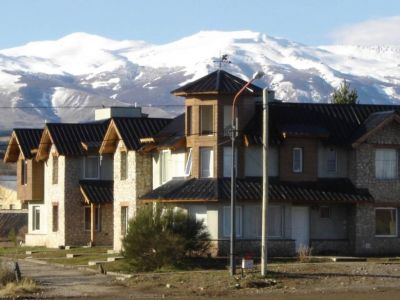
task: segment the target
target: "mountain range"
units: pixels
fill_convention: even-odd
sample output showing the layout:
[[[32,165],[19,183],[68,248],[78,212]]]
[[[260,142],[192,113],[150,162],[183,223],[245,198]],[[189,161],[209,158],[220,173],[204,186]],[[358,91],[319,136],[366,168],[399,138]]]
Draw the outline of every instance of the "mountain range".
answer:
[[[183,110],[183,100],[169,93],[177,87],[207,74],[220,67],[218,61],[221,54],[227,54],[231,63],[221,65],[223,69],[247,80],[255,71],[262,70],[267,74],[255,84],[268,87],[275,90],[277,99],[294,102],[328,102],[333,91],[344,79],[357,89],[361,103],[400,104],[400,47],[378,45],[374,46],[340,45],[310,46],[261,33],[249,31],[222,32],[218,31],[204,31],[170,43],[159,45],[138,41],[123,40],[119,41],[85,33],[74,33],[57,40],[31,42],[23,46],[0,50],[0,129],[5,130],[15,127],[41,127],[46,122],[66,122],[85,121],[93,119],[95,107],[115,105],[144,105],[144,111],[153,116],[174,116]]]

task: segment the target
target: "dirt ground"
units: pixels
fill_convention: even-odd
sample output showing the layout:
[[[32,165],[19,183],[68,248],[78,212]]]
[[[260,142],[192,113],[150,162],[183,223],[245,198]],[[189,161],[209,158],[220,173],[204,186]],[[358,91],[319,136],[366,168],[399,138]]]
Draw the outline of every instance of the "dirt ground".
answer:
[[[191,272],[139,275],[133,278],[122,282],[116,281],[114,277],[91,273],[73,268],[66,268],[58,267],[48,264],[37,264],[21,259],[20,264],[23,276],[30,277],[37,281],[41,289],[40,293],[32,296],[39,299],[157,299],[165,298],[170,299],[208,299],[212,297],[227,299],[261,299],[294,300],[307,299],[311,300],[322,299],[326,300],[337,299],[365,300],[374,299],[400,299],[400,263],[372,262],[355,263],[277,264],[270,264],[269,269],[269,277],[274,284],[266,288],[247,288],[248,282],[261,280],[258,276],[254,275],[244,278],[232,279],[226,271]]]

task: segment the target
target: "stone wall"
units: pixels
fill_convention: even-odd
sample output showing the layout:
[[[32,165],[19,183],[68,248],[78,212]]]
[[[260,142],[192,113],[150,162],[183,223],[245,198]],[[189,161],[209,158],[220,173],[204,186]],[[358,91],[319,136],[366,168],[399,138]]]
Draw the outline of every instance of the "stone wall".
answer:
[[[128,151],[127,158],[127,177],[125,180],[121,180],[121,151],[126,149],[124,146],[122,140],[118,144],[114,157],[114,207],[113,211],[114,221],[114,236],[113,240],[114,250],[120,251],[122,247],[121,220],[121,207],[126,206],[128,209],[129,218],[133,217],[136,211],[136,201],[139,197],[148,192],[152,189],[152,160],[151,155],[144,154],[133,151]]]
[[[268,257],[291,257],[295,255],[295,241],[290,239],[269,239],[267,243],[268,253]],[[251,255],[258,258],[261,254],[261,239],[248,239],[244,240],[239,238],[236,242],[236,253],[238,256]],[[217,255],[224,256],[229,255],[230,249],[230,240],[216,240],[212,241],[213,249],[213,255],[217,251]]]
[[[333,240],[325,239],[313,239],[315,240],[310,240],[310,246],[312,249],[312,255],[349,255],[353,252],[350,245],[350,241],[346,239],[331,239]]]

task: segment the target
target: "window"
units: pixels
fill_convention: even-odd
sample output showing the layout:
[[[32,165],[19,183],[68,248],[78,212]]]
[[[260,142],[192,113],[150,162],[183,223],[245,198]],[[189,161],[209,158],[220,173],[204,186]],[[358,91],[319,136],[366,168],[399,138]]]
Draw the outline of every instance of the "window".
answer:
[[[58,230],[59,215],[58,212],[58,205],[56,204],[54,204],[52,208],[52,230],[53,232],[57,232]]]
[[[299,173],[303,172],[303,149],[301,148],[293,148],[292,157],[292,169],[294,173]]]
[[[232,127],[232,105],[225,105],[223,108],[223,122],[224,132],[224,136],[230,136],[230,130]]]
[[[40,230],[40,207],[38,206],[33,206],[32,209],[32,229],[33,231],[37,231]]]
[[[160,153],[160,163],[159,161],[160,167],[160,181],[162,185],[170,179],[169,165],[170,157],[170,151],[168,150],[162,150]]]
[[[336,173],[337,171],[337,154],[335,150],[333,149],[329,149],[327,155],[327,172],[332,173]]]
[[[100,174],[100,170],[99,169],[100,165],[100,161],[99,156],[87,156],[85,158],[84,175],[85,179],[98,179]]]
[[[331,215],[331,210],[329,206],[321,206],[319,209],[319,215],[321,219],[330,219]]]
[[[211,105],[202,105],[204,106],[200,106],[200,131],[201,135],[212,135],[213,133],[213,106]]]
[[[128,216],[128,207],[126,206],[121,206],[121,235],[124,236],[127,234],[128,226],[129,217]]]
[[[11,204],[9,206],[10,211],[11,210],[15,209],[15,205]]]
[[[224,206],[223,209],[223,233],[225,237],[229,237],[230,236],[231,224],[231,207],[229,206]],[[242,234],[242,207],[238,206],[236,206],[236,236],[241,238]]]
[[[58,156],[53,155],[55,156],[52,157],[53,159],[52,163],[53,161],[52,178],[52,184],[58,184]]]
[[[375,156],[375,170],[376,178],[381,179],[393,179],[397,177],[397,151],[394,149],[376,149]]]
[[[200,165],[201,163],[200,177],[205,178],[209,177],[213,177],[213,149],[209,147],[201,147],[200,150]]]
[[[192,129],[192,107],[190,106],[187,107],[186,120],[186,129],[187,135],[191,135],[193,134]]]
[[[127,162],[127,152],[123,151],[124,152],[120,152],[120,180],[126,180],[127,178],[128,167]]]
[[[95,231],[100,231],[101,229],[101,206],[96,206],[94,209],[94,217]],[[92,230],[91,229],[91,206],[86,206],[85,205],[84,210],[85,230],[88,231]]]
[[[224,147],[223,150],[223,176],[226,177],[231,177],[232,159],[232,147]],[[237,161],[237,151],[235,154],[236,158],[235,160]]]
[[[376,230],[375,235],[379,237],[379,236],[386,237],[397,236],[397,209],[395,208],[376,208],[375,211],[375,222]]]
[[[187,156],[187,159],[185,167],[185,176],[187,177],[191,175],[192,169],[192,148],[189,148]]]
[[[267,218],[268,226],[268,237],[275,238],[284,236],[283,235],[283,207],[278,205],[270,205],[268,208],[268,220]]]
[[[26,185],[27,183],[27,162],[26,160],[22,160],[21,163],[21,183],[22,185]]]
[[[202,221],[205,226],[207,226],[207,219],[208,221],[207,212],[207,207],[202,205],[191,205],[189,209],[190,215],[194,216],[197,222]]]

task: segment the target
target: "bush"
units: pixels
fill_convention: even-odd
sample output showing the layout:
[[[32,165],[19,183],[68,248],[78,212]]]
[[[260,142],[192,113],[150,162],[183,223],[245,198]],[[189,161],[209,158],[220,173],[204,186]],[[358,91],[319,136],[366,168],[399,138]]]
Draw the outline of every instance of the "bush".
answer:
[[[10,263],[7,264],[2,262],[0,264],[0,284],[1,286],[5,286],[7,284],[16,280],[14,271]]]
[[[167,266],[175,266],[181,264],[186,257],[194,255],[203,255],[209,248],[209,234],[205,229],[205,225],[182,211],[178,211],[171,208],[163,208],[158,205],[156,206],[149,205],[138,208],[135,218],[129,221],[128,231],[126,236],[123,241],[123,254],[129,261],[132,267],[137,271],[150,271]]]

